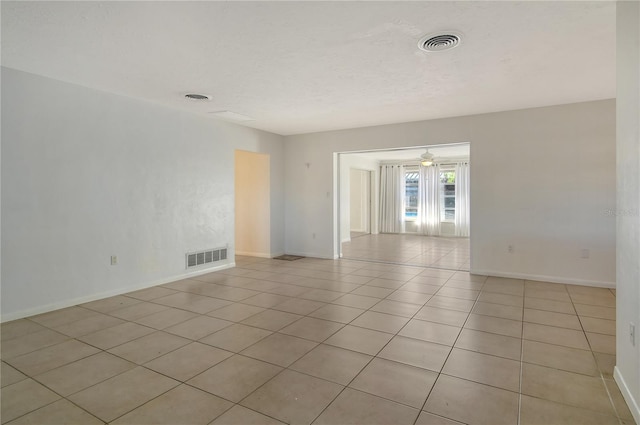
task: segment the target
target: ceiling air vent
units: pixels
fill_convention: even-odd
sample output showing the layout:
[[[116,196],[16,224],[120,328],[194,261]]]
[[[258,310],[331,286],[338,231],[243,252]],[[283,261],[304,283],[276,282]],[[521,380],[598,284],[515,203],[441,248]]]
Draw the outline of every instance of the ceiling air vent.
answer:
[[[211,96],[203,94],[202,94],[188,93],[190,94],[185,94],[185,98],[193,100],[203,101],[212,99],[211,98]]]
[[[439,34],[431,34],[420,39],[418,46],[421,50],[429,52],[438,52],[453,49],[461,43],[461,37],[458,33],[450,32]]]

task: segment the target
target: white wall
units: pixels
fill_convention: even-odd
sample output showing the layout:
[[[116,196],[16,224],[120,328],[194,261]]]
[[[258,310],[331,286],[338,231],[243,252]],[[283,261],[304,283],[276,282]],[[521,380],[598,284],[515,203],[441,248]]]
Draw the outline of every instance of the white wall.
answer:
[[[336,188],[332,184],[333,152],[420,146],[470,141],[473,164],[471,170],[471,248],[472,270],[478,273],[614,286],[615,280],[615,218],[606,212],[615,208],[615,100],[603,100],[583,103],[427,121],[285,137],[286,252],[326,257],[336,256],[332,215]],[[590,259],[580,259],[581,249],[590,249]],[[515,253],[508,254],[507,246],[515,245]]]
[[[186,276],[184,254],[189,251],[230,245],[230,265],[233,260],[234,228],[234,150],[239,149],[271,154],[271,216],[272,252],[283,252],[283,142],[280,136],[185,113],[149,103],[106,93],[2,67],[2,319],[7,320]],[[119,265],[110,266],[110,255],[118,255]]]
[[[640,261],[640,73],[640,2],[617,2],[617,9],[617,207],[616,211],[617,221],[617,349],[615,377],[635,418],[636,423],[640,423],[640,275],[639,267]],[[635,347],[631,342],[629,336],[629,322],[636,325],[636,338]]]
[[[340,202],[339,206],[340,228],[340,241],[345,242],[350,240],[351,221],[350,214],[350,169],[357,169],[371,171],[371,193],[372,197],[371,208],[371,234],[378,234],[378,208],[379,202],[378,198],[379,190],[379,162],[370,158],[363,157],[353,153],[346,153],[340,155],[339,165],[340,169],[338,185],[340,185]],[[305,255],[325,258],[333,258],[333,254],[322,253],[314,248],[313,254],[309,253]]]
[[[235,153],[235,248],[236,254],[267,258],[271,258],[270,233],[270,155],[238,150]]]

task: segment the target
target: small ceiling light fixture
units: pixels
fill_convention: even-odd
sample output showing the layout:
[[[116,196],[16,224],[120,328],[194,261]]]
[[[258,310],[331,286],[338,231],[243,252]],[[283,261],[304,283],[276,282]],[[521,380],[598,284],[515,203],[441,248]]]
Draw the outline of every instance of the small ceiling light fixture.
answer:
[[[191,100],[203,101],[207,100],[211,100],[211,96],[203,94],[187,93],[189,94],[185,94],[184,97]]]
[[[462,37],[460,33],[453,31],[449,31],[440,33],[427,35],[421,38],[418,44],[419,49],[428,52],[439,52],[452,49],[460,45]]]
[[[427,167],[433,165],[434,159],[434,155],[432,154],[427,150],[424,154],[421,155],[421,165]]]

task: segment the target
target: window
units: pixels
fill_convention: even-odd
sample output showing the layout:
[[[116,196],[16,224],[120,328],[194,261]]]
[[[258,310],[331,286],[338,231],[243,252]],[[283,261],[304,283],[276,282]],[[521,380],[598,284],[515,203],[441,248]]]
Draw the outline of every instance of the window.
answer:
[[[442,221],[449,222],[453,222],[455,219],[455,170],[445,170],[440,171],[440,181],[441,185],[440,189],[441,205],[441,215]]]
[[[405,220],[416,220],[418,212],[418,190],[419,174],[417,170],[405,170]]]

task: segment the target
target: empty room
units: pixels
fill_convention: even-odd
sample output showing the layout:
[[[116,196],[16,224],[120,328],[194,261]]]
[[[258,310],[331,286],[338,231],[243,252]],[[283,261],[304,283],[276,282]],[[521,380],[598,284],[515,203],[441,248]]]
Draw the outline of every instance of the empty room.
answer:
[[[481,424],[494,425],[639,424],[640,416],[640,3],[633,1],[407,1],[258,1],[92,2],[1,1],[1,127],[0,424],[359,424],[400,425]]]

